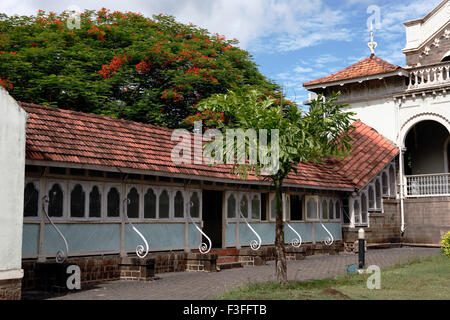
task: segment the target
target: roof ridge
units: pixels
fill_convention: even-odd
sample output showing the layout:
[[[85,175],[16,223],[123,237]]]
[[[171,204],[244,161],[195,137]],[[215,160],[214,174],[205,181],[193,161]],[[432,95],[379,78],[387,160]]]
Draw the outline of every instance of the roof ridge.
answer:
[[[26,158],[30,160],[62,162],[77,164],[108,166],[142,170],[163,174],[174,174],[239,180],[243,179],[231,173],[231,167],[226,164],[211,166],[206,163],[198,164],[194,163],[177,165],[171,161],[171,146],[178,144],[170,139],[170,129],[133,121],[63,109],[29,103],[20,103],[24,110],[32,115],[27,124]],[[355,149],[350,150],[348,157],[328,159],[320,163],[302,162],[295,165],[298,169],[298,173],[290,172],[287,177],[288,181],[300,186],[324,187],[331,190],[353,190],[361,187],[365,180],[379,173],[376,168],[388,162],[398,153],[398,149],[391,147],[392,143],[360,120],[356,120],[352,123],[353,129],[348,133],[353,137]],[[263,181],[260,176],[248,176],[251,181]],[[349,170],[342,170],[348,164],[352,165]],[[376,154],[378,159],[371,159],[371,154]],[[362,163],[362,158],[369,159]]]
[[[392,72],[402,67],[392,64],[382,59],[375,55],[368,57],[354,63],[347,67],[335,72],[331,74],[320,78],[303,83],[303,86],[307,86],[316,84],[320,84],[333,82],[346,80],[355,79],[372,75],[382,74]]]
[[[69,114],[79,115],[84,117],[102,119],[108,121],[113,121],[111,122],[117,121],[134,124],[140,126],[142,125],[161,130],[173,131],[175,129],[167,128],[169,127],[160,126],[148,123],[139,122],[131,120],[124,119],[118,118],[113,118],[108,116],[91,113],[80,111],[66,109],[44,105],[33,103],[18,101],[18,104],[23,107],[23,106],[31,108],[35,108],[47,110],[55,112],[59,112]]]

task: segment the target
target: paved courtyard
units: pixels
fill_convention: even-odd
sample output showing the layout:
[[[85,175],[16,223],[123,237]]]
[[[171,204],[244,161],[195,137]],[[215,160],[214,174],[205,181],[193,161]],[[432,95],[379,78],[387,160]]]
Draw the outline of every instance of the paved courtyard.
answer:
[[[89,289],[52,299],[77,300],[102,300],[106,299],[123,300],[131,299],[136,300],[159,300],[163,299],[192,300],[198,300],[211,299],[235,287],[251,283],[276,280],[274,262],[269,262],[268,265],[225,270],[215,273],[205,273],[189,272],[158,274],[158,280],[148,282],[116,281],[98,284]],[[305,260],[288,262],[288,280],[304,281],[328,278],[345,273],[346,266],[357,263],[357,255],[341,254],[336,256],[322,255],[307,256]],[[368,250],[366,257],[366,266],[374,264],[383,268],[410,261],[419,258],[438,254],[440,249],[420,248],[393,248],[385,249]]]

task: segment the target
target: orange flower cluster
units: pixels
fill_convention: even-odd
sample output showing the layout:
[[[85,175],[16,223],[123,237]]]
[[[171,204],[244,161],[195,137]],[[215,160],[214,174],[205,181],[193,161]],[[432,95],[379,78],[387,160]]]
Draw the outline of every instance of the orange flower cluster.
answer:
[[[193,124],[197,121],[202,121],[206,127],[216,126],[219,122],[225,122],[224,112],[216,112],[208,110],[205,110],[205,111],[197,113],[197,114],[190,116],[183,120],[183,123],[190,125],[195,125]]]
[[[104,79],[108,79],[109,78],[120,69],[121,66],[128,61],[130,57],[126,54],[125,54],[121,56],[114,56],[112,60],[109,65],[103,65],[101,70],[98,72]]]
[[[129,12],[124,13],[120,11],[115,11],[112,13],[110,13],[110,9],[103,8],[98,11],[97,12],[97,21],[108,21],[120,19],[125,20],[129,20],[127,19],[132,18],[143,17],[142,14],[133,12]]]
[[[97,27],[98,26],[92,25],[90,29],[88,29],[88,33],[91,34],[93,34],[97,36],[97,40],[98,39],[102,42],[106,41],[105,40],[105,31],[102,30]]]
[[[164,90],[164,91],[161,97],[164,99],[171,99],[175,102],[177,102],[184,99],[182,94],[178,92],[179,91],[177,90],[182,88],[182,86],[177,86],[177,87],[169,89]]]
[[[150,71],[152,63],[148,60],[147,56],[146,58],[136,65],[136,71],[140,73],[146,73]]]
[[[4,87],[6,89],[13,90],[13,84],[9,81],[9,77],[8,79],[4,79],[0,78],[0,86]]]
[[[185,73],[200,74],[198,73],[202,70],[200,68],[196,67],[195,68],[195,63],[194,66],[190,67],[187,71],[186,69]]]
[[[4,54],[2,55],[7,54],[8,54],[12,55],[17,56],[17,53],[15,52],[9,52],[9,53],[4,51],[0,51],[0,54]]]

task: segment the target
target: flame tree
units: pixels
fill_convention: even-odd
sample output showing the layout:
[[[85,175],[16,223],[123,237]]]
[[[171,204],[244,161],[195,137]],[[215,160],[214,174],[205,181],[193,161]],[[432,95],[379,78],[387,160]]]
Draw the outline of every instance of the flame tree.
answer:
[[[67,22],[72,13],[67,12],[57,13],[40,11],[34,16],[8,16],[0,13],[0,84],[8,90],[16,100],[30,102],[131,120],[175,127],[184,119],[196,113],[194,106],[200,101],[212,95],[243,86],[252,86],[276,91],[277,86],[260,74],[249,53],[237,47],[238,40],[228,40],[217,34],[210,34],[207,30],[177,22],[173,16],[158,15],[150,18],[131,12],[120,12],[104,9],[97,11],[86,11],[80,15],[80,28],[69,28],[74,26]]]

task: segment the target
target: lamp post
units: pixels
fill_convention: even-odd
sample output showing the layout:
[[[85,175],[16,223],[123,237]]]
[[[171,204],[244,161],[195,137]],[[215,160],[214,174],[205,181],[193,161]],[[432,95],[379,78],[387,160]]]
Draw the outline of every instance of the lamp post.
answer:
[[[360,228],[358,232],[358,243],[359,247],[358,248],[358,267],[359,269],[363,269],[365,265],[365,232],[363,228]]]

